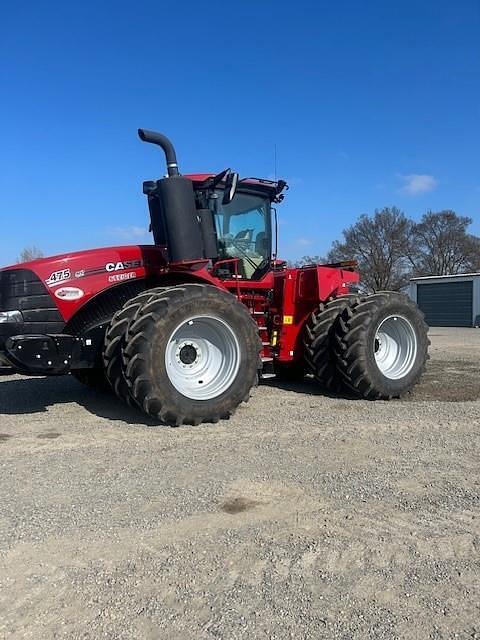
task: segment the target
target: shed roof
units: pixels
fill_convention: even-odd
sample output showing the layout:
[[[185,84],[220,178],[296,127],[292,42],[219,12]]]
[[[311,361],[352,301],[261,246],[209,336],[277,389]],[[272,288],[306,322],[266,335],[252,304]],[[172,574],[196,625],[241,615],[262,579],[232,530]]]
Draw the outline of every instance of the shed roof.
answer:
[[[409,279],[412,282],[422,280],[452,279],[456,278],[475,277],[480,277],[480,272],[476,272],[474,273],[466,273],[450,275],[434,275],[417,277]]]

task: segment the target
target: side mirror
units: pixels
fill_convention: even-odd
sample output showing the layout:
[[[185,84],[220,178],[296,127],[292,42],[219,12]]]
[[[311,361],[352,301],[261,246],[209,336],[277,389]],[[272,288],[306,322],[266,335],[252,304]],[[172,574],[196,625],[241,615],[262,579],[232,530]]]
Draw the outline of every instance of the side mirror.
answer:
[[[239,174],[235,172],[229,172],[226,178],[224,193],[222,201],[222,204],[225,205],[229,204],[233,199],[235,195],[237,188],[239,178]]]

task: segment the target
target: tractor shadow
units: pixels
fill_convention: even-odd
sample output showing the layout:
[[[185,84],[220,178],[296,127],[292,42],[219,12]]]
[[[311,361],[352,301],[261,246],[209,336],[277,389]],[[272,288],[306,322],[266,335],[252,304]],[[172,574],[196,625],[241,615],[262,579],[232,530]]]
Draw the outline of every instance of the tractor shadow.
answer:
[[[425,372],[420,381],[411,392],[394,402],[466,402],[480,400],[480,379],[478,362],[471,360],[451,359],[453,360],[429,360]],[[334,393],[320,386],[313,377],[307,375],[305,378],[293,382],[275,378],[261,380],[260,385],[284,390],[301,394],[321,396],[335,399],[354,400],[358,401],[362,399],[344,391]]]
[[[70,376],[48,377],[30,377],[10,376],[8,370],[0,370],[0,415],[23,415],[48,412],[49,408],[61,404],[77,404],[93,415],[130,425],[159,426],[168,426],[160,421],[151,418],[123,403],[112,394],[95,391],[83,385]],[[477,362],[457,359],[445,361],[429,361],[426,371],[420,382],[411,393],[396,402],[464,402],[480,400],[480,376]],[[289,381],[273,378],[260,381],[260,387],[269,387],[306,395],[358,401],[357,397],[343,393],[333,393],[321,387],[314,379],[307,376],[303,380]]]
[[[356,402],[362,401],[367,402],[372,402],[372,400],[367,400],[354,394],[347,389],[343,388],[337,391],[333,391],[324,387],[311,376],[307,376],[301,380],[289,381],[282,379],[277,379],[273,378],[260,381],[259,387],[263,386],[310,396],[319,396],[336,400],[342,400]],[[398,398],[393,401],[399,401]],[[403,397],[409,397],[411,395]]]
[[[44,413],[52,406],[75,403],[81,406],[91,414],[115,421],[120,421],[129,425],[160,426],[166,426],[161,422],[147,416],[123,403],[112,393],[96,391],[85,386],[70,376],[46,377],[1,377],[0,382],[0,414],[17,415]]]
[[[259,386],[262,387],[269,387],[306,395],[322,396],[330,398],[354,400],[359,400],[359,398],[344,391],[336,393],[322,386],[311,376],[306,375],[304,378],[296,380],[289,380],[278,378],[270,378],[261,380]]]

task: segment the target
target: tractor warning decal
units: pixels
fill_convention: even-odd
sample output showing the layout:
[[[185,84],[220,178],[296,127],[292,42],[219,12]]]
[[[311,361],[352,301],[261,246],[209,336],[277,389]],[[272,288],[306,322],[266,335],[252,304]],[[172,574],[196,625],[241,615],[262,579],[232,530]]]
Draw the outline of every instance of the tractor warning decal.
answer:
[[[45,282],[50,287],[54,286],[71,278],[71,273],[69,268],[61,270],[52,273],[49,277]]]

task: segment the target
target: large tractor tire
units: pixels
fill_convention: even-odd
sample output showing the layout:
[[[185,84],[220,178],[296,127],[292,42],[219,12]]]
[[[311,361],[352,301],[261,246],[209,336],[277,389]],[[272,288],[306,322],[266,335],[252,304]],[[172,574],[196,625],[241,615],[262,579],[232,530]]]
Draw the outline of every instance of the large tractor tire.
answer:
[[[235,299],[230,293],[209,285],[197,284],[186,284],[166,289],[156,294],[138,310],[135,321],[130,323],[123,353],[124,372],[133,399],[148,414],[166,423],[174,425],[216,422],[231,415],[240,403],[247,400],[256,381],[258,360],[261,346],[257,325],[252,319],[246,307]]]
[[[322,386],[331,391],[337,392],[343,387],[342,378],[338,372],[336,364],[336,358],[334,348],[335,324],[338,318],[345,308],[358,302],[360,296],[353,294],[348,294],[320,304],[319,308],[311,314],[310,318],[305,328],[304,345],[304,356],[308,369]]]
[[[408,392],[416,385],[425,369],[430,341],[427,335],[428,329],[421,311],[406,295],[394,292],[380,292],[362,298],[355,304],[346,306],[336,323],[335,349],[337,362],[337,369],[346,386],[358,396],[368,399],[389,399],[402,396]]]
[[[136,319],[137,315],[143,304],[149,301],[156,295],[164,291],[165,287],[158,287],[143,292],[126,302],[122,308],[115,313],[106,332],[104,341],[103,354],[104,375],[109,385],[118,397],[129,405],[133,407],[137,406],[130,393],[130,389],[124,375],[124,369],[122,359],[122,351],[125,346],[128,334],[129,326]]]

